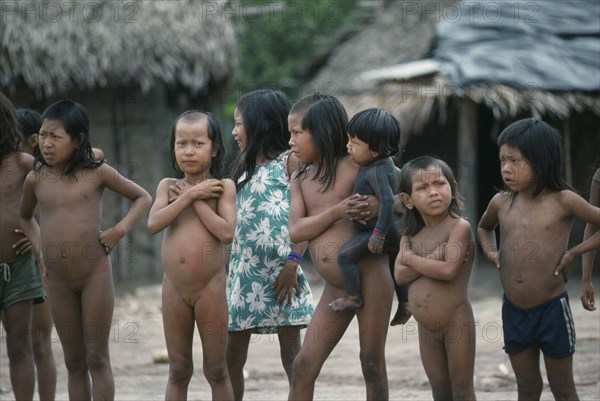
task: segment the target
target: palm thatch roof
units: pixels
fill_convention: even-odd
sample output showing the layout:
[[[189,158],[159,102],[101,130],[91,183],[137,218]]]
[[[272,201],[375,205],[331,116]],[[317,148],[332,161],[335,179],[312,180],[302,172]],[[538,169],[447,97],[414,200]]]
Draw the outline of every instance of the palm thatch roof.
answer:
[[[83,90],[120,86],[138,86],[145,94],[158,83],[181,88],[195,94],[205,89],[209,82],[224,82],[231,77],[237,65],[235,34],[230,20],[221,15],[224,1],[154,1],[132,0],[125,2],[101,0],[81,0],[74,2],[60,2],[44,0],[25,0],[3,5],[2,23],[0,27],[0,84],[4,87],[13,87],[22,81],[39,95],[47,96],[75,88]]]
[[[422,2],[390,2],[380,10],[380,17],[349,41],[336,49],[329,59],[329,64],[316,75],[307,86],[311,88],[332,88],[351,114],[369,107],[382,107],[396,115],[403,123],[403,136],[422,132],[424,127],[432,122],[444,123],[449,113],[453,110],[454,100],[469,99],[478,104],[482,104],[490,108],[497,120],[509,119],[519,115],[543,116],[547,114],[565,121],[573,113],[587,110],[600,117],[600,94],[596,88],[597,77],[590,76],[590,90],[547,90],[536,83],[511,85],[494,79],[494,73],[487,82],[460,82],[444,68],[444,60],[434,60],[438,24],[451,17],[453,12],[461,7],[460,2],[426,0]],[[454,62],[460,62],[462,56],[458,53]],[[533,28],[523,23],[525,29]]]

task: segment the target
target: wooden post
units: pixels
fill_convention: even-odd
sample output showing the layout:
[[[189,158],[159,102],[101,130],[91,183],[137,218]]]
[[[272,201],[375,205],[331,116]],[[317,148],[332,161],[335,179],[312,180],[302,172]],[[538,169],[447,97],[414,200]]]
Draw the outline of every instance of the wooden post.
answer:
[[[465,98],[460,101],[459,111],[457,147],[458,170],[457,173],[459,184],[459,190],[464,201],[464,205],[463,209],[464,215],[469,221],[473,230],[475,231],[478,223],[477,208],[478,204],[477,187],[478,171],[479,167],[477,157],[478,106],[476,103],[469,99]]]

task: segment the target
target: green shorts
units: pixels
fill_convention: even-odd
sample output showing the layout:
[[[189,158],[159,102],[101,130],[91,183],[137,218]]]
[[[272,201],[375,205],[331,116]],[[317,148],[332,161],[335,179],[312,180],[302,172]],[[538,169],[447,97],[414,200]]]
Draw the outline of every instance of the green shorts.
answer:
[[[33,300],[34,304],[45,301],[45,295],[42,282],[42,278],[40,270],[35,261],[34,255],[30,252],[24,255],[20,255],[12,259],[5,262],[0,262],[0,310],[4,309],[16,303],[29,300]]]

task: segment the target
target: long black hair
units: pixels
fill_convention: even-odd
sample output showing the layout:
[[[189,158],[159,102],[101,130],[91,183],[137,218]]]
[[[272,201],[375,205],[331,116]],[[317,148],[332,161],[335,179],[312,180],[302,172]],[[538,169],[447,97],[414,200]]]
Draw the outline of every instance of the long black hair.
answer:
[[[175,141],[177,124],[181,121],[192,123],[197,122],[206,117],[207,121],[208,131],[208,136],[212,143],[212,150],[217,152],[212,158],[209,173],[212,178],[221,179],[223,176],[223,171],[225,155],[225,148],[222,137],[222,131],[221,126],[217,118],[212,113],[198,110],[188,110],[178,116],[172,126],[170,132],[170,151],[172,166],[177,175],[177,178],[183,178],[184,174],[180,169],[177,163],[175,153]]]
[[[318,161],[318,165],[314,176],[315,180],[321,184],[321,191],[326,191],[335,183],[336,177],[337,165],[340,158],[348,154],[347,149],[347,135],[348,117],[345,109],[338,99],[330,95],[325,95],[316,93],[305,97],[292,107],[290,114],[300,114],[305,107],[305,111],[301,121],[301,129],[309,131],[312,137]],[[298,176],[304,174],[309,166],[303,165],[298,171]]]
[[[425,170],[431,166],[438,167],[450,185],[452,197],[448,210],[449,215],[456,217],[461,216],[461,201],[457,183],[451,168],[442,160],[428,156],[423,156],[413,159],[404,165],[401,171],[401,177],[399,189],[401,193],[412,195],[412,176],[418,171]],[[425,225],[424,221],[419,211],[414,207],[409,209],[405,207],[405,212],[403,218],[403,235],[413,236],[419,232]]]
[[[19,150],[23,139],[22,135],[18,127],[19,127],[14,107],[8,98],[7,99],[1,91],[0,93],[0,162],[6,155]]]
[[[507,145],[518,150],[534,169],[535,181],[532,197],[536,197],[546,188],[555,191],[559,191],[572,188],[564,180],[562,176],[563,168],[562,148],[560,134],[548,124],[535,118],[529,118],[516,121],[503,130],[498,138],[498,146]],[[505,188],[513,198],[516,194],[505,186]]]
[[[89,118],[86,110],[81,104],[66,100],[62,100],[51,105],[43,112],[41,117],[42,121],[47,120],[57,121],[61,122],[65,131],[70,137],[74,141],[78,144],[72,154],[67,168],[64,175],[74,176],[77,170],[81,168],[97,168],[103,164],[104,160],[96,161],[93,154],[89,130]],[[36,156],[34,165],[36,170],[47,164],[42,155],[40,154]]]
[[[290,136],[287,119],[291,105],[286,95],[282,91],[260,89],[243,95],[238,101],[235,106],[242,116],[247,142],[246,146],[236,157],[232,174],[232,178],[238,190],[250,180],[256,167],[258,155],[262,155],[267,160],[272,160],[285,150],[289,149],[289,143]]]

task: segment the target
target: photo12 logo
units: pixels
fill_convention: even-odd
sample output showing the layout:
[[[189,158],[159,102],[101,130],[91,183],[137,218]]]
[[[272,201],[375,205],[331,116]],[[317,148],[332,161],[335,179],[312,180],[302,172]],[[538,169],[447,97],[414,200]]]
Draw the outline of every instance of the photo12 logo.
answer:
[[[420,18],[428,21],[452,23],[482,21],[493,23],[501,21],[500,20],[518,23],[538,23],[539,21],[536,17],[539,12],[539,4],[533,1],[529,2],[504,1],[490,2],[475,1],[447,2],[402,1],[400,6],[402,11],[401,21],[406,23],[409,19]]]
[[[12,19],[20,18],[22,22],[30,22],[39,23],[43,22],[52,23],[67,22],[71,23],[82,20],[87,23],[91,23],[98,22],[102,20],[117,23],[134,23],[139,22],[138,17],[139,7],[138,3],[134,2],[108,1],[110,2],[64,1],[51,2],[43,1],[32,2],[10,1],[0,1],[0,20],[4,23]]]

